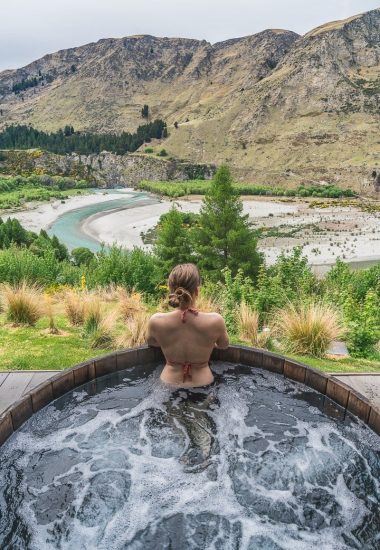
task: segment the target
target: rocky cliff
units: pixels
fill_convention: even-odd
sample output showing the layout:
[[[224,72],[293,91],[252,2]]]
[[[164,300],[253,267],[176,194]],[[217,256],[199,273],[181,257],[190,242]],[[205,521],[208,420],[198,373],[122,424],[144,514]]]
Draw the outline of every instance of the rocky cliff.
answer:
[[[209,163],[229,161],[239,179],[272,183],[332,182],[360,189],[372,184],[369,174],[380,167],[379,123],[380,107],[380,8],[345,20],[329,23],[301,36],[291,31],[272,29],[251,36],[230,40],[212,45],[205,41],[145,36],[110,39],[49,55],[21,69],[0,72],[0,125],[26,122],[43,129],[54,130],[70,123],[76,130],[109,131],[134,130],[141,122],[141,107],[148,103],[152,118],[160,117],[168,122],[170,134],[164,145],[171,155],[193,162]],[[18,94],[11,90],[23,80],[32,84]]]
[[[120,155],[104,152],[99,154],[83,155],[72,154],[60,155],[37,150],[19,151],[1,151],[0,160],[0,173],[12,175],[20,174],[25,175],[36,174],[59,175],[71,177],[78,179],[85,179],[99,187],[135,186],[143,179],[163,181],[171,180],[210,179],[215,172],[215,165],[198,164],[174,160],[168,160],[146,155],[136,154]]]

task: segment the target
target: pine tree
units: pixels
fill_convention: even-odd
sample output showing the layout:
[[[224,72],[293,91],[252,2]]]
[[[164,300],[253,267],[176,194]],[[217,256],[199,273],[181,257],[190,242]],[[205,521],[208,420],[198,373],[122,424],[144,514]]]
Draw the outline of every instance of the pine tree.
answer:
[[[166,278],[174,266],[181,263],[187,263],[192,261],[192,257],[191,242],[189,232],[184,226],[183,214],[173,205],[170,211],[161,217],[159,228],[154,248],[159,261],[162,278]]]
[[[221,269],[228,267],[234,277],[240,268],[245,276],[256,277],[258,269],[262,262],[262,256],[257,250],[257,239],[254,231],[250,226],[247,215],[243,214],[243,204],[240,198],[233,189],[231,173],[227,165],[222,165],[218,170],[213,179],[210,188],[203,201],[199,219],[199,225],[194,234],[195,238],[194,244],[198,257],[198,263],[200,267],[209,273],[211,278],[215,280],[222,279]]]

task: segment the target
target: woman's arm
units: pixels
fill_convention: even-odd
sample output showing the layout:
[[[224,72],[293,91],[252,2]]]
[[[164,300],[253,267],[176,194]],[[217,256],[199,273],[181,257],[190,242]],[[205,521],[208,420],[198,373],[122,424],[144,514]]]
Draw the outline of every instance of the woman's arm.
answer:
[[[157,340],[155,336],[155,321],[154,316],[152,316],[149,321],[148,325],[146,341],[147,341],[148,346],[155,347],[160,347],[160,345]]]
[[[218,315],[218,329],[219,335],[214,346],[220,349],[227,349],[229,346],[229,339],[226,327],[225,322],[222,316]]]

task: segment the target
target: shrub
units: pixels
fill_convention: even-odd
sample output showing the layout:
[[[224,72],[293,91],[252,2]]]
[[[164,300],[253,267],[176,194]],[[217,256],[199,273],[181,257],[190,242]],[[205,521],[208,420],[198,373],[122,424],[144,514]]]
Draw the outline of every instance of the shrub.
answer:
[[[347,328],[347,339],[349,351],[354,355],[368,356],[372,354],[377,343],[380,338],[380,301],[379,297],[374,290],[369,290],[366,294],[363,304],[354,299],[351,288],[343,306],[344,316]]]
[[[312,302],[313,303],[297,305],[290,304],[276,313],[274,323],[275,331],[283,341],[286,350],[294,353],[307,354],[318,356],[324,355],[330,343],[342,335],[342,330],[339,318],[336,310],[329,306],[322,303]]]
[[[79,294],[75,291],[71,291],[65,294],[64,301],[64,306],[65,312],[71,324],[75,326],[78,326],[83,324],[85,317],[85,309],[86,307],[83,294]]]
[[[158,156],[163,157],[169,156],[168,155],[168,154],[166,150],[165,149],[161,149],[158,154]]]
[[[149,147],[147,147],[146,149],[145,147],[145,152],[146,154],[150,154],[154,152],[153,148]]]
[[[99,326],[102,318],[101,304],[99,299],[94,296],[84,304],[84,319],[83,326],[85,335],[88,336],[95,332]]]
[[[42,315],[41,300],[41,292],[37,286],[28,285],[24,280],[22,283],[14,286],[8,285],[4,285],[3,292],[6,315],[8,320],[16,324],[23,325],[34,325]]]

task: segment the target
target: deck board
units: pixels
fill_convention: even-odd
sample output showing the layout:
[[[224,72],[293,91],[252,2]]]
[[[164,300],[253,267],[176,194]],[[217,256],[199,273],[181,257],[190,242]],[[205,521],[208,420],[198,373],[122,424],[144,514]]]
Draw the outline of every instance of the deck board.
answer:
[[[1,386],[8,376],[10,374],[7,372],[0,372],[0,388]]]
[[[8,407],[19,399],[28,391],[29,391],[43,381],[54,375],[60,371],[17,371],[13,372],[0,372],[0,414]]]
[[[352,375],[337,374],[333,377],[343,382],[366,397],[372,403],[380,407],[380,374]]]

